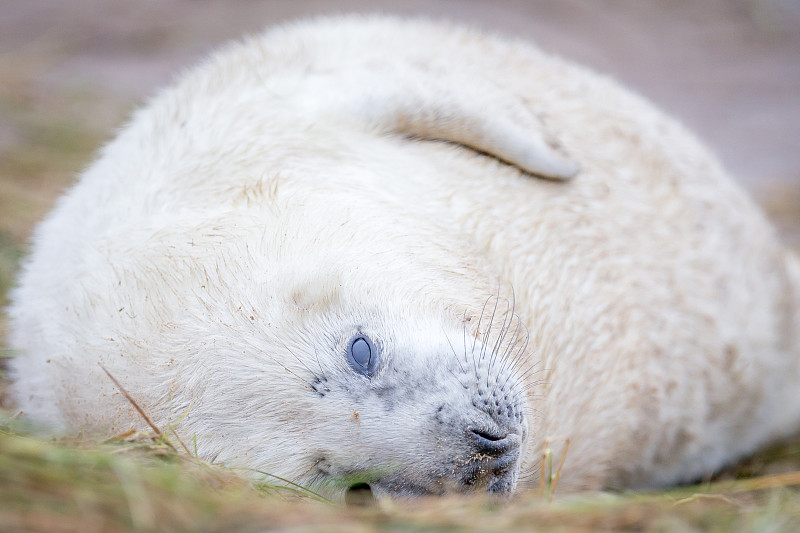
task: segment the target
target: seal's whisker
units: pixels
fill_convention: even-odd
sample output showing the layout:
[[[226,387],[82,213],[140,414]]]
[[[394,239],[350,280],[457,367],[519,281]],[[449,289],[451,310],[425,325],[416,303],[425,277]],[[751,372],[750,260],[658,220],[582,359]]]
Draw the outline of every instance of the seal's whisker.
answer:
[[[443,327],[442,328],[442,333],[446,340],[454,356],[460,367],[462,372],[467,373],[461,364],[461,363],[457,353],[449,337],[445,331]]]
[[[524,323],[519,318],[519,323],[522,329],[524,329],[525,335],[525,341],[520,344],[521,337],[515,338],[514,343],[509,346],[508,351],[513,354],[510,358],[506,358],[511,360],[508,365],[512,373],[516,371],[518,365],[526,354],[528,343],[530,339],[530,334]]]
[[[485,312],[487,306],[492,297],[491,295],[484,303],[478,321],[476,334],[473,340],[472,350],[474,355],[475,346],[478,339],[480,335],[480,328]]]
[[[526,460],[521,464],[520,471],[518,478],[518,485],[522,487],[528,487],[535,486],[538,484],[542,469],[540,461],[536,461]]]
[[[527,351],[531,336],[527,325],[521,322],[524,332],[524,336],[525,340],[521,344],[519,348],[512,358],[513,362],[513,368],[517,365],[521,359],[526,359]]]
[[[466,311],[465,309],[462,319],[462,345],[463,347],[465,364],[469,365],[468,364],[467,352],[466,343],[466,324],[467,322]]]
[[[489,318],[489,323],[482,332],[479,327],[478,333],[480,340],[480,350],[478,356],[478,361],[482,363],[484,352],[486,348],[487,340],[489,333],[492,327],[492,324],[496,310],[497,301]],[[491,295],[489,299],[493,298]],[[484,310],[482,313],[486,311]]]
[[[285,365],[269,355],[263,351],[258,352],[277,365],[282,368],[289,374],[293,377],[298,380],[301,385],[308,390],[314,391],[313,384],[306,380],[290,369]]]
[[[537,486],[539,482],[540,472],[541,469],[537,469],[536,473],[531,473],[530,475],[520,476],[518,479],[517,483],[520,488],[526,489],[533,488]]]
[[[541,470],[540,464],[532,468],[525,473],[519,475],[518,480],[519,483],[523,483],[532,479],[538,480],[539,474]]]
[[[525,341],[520,348],[513,359],[515,359],[509,370],[508,375],[503,385],[504,388],[509,380],[517,371],[518,366],[528,359],[521,356],[526,353],[527,349],[530,339],[529,333],[526,337]],[[536,365],[534,362],[534,366]]]
[[[531,366],[520,374],[509,374],[506,378],[501,387],[501,390],[515,390],[524,389],[527,385],[527,379],[530,375],[534,375],[536,372],[531,373]]]
[[[320,375],[322,379],[322,380],[327,381],[327,376],[326,376],[319,359],[318,352],[316,347],[314,347],[314,356],[318,366],[320,370]],[[319,379],[319,377],[315,376],[316,379]]]
[[[521,327],[519,331],[519,335],[514,339],[514,343],[509,346],[508,354],[504,356],[504,360],[503,370],[505,374],[512,375],[517,372],[521,364],[527,362],[526,356],[528,355],[527,350],[527,344],[530,338],[527,330],[520,320]]]
[[[490,318],[489,325],[484,333],[481,352],[479,360],[482,361],[485,357],[487,347],[489,342],[490,336],[496,315],[500,299],[499,294],[499,286],[498,288],[498,292],[495,298],[495,303],[493,309],[492,314]]]
[[[531,428],[539,428],[542,422],[542,417],[540,413],[536,408],[531,406],[531,401],[527,401],[522,408],[522,413]]]
[[[510,322],[509,316],[514,316],[509,314],[510,310],[513,314],[513,304],[506,299],[506,305],[507,305],[505,313],[503,317],[503,321],[500,332],[490,355],[487,373],[487,381],[486,386],[489,387],[489,379],[494,361],[495,361],[507,333]]]
[[[477,330],[474,337],[471,351],[472,355],[474,374],[477,379],[478,375],[478,371],[477,364],[475,357],[475,347],[477,342],[481,336],[481,332],[480,330],[483,319],[485,312],[487,306],[492,297],[490,296],[484,303],[483,307],[480,314],[477,326]]]
[[[448,367],[447,366],[447,371],[451,374],[462,387],[467,388],[468,388],[468,384],[463,383],[459,377]]]
[[[507,346],[503,355],[503,366],[508,365],[509,356],[517,345],[519,341],[520,337],[520,333],[525,329],[526,338],[529,335],[522,321],[521,317],[515,313],[514,316],[517,321],[517,326],[511,340]]]
[[[526,416],[535,424],[541,421],[541,416],[539,411],[534,405],[533,401],[527,401],[524,405],[523,410]],[[529,397],[535,400],[539,400],[544,399],[544,395],[533,395]]]
[[[508,356],[511,350],[515,346],[519,336],[521,320],[519,316],[514,311],[512,306],[511,316],[506,333],[504,333],[504,336],[511,330],[514,319],[517,319],[517,326],[508,342],[503,349],[500,359],[501,359],[501,363],[498,375],[501,373],[507,363]]]
[[[313,378],[318,380],[319,378],[314,371],[313,371],[290,349],[288,347],[285,343],[281,341],[281,345],[286,349],[288,353],[298,361],[302,367],[306,369],[313,377]]]
[[[533,387],[541,386],[547,382],[543,379],[531,380],[528,379],[542,371],[542,368],[532,372],[527,373],[521,378],[524,379],[528,378],[524,383],[520,382],[513,382],[511,386],[514,388],[518,387],[522,387],[521,391],[522,390],[527,390]]]
[[[541,384],[538,382],[529,382],[527,379],[545,370],[541,368],[537,369],[535,364],[534,364],[518,375],[515,378],[511,383],[511,388],[525,387],[529,383]]]
[[[536,388],[540,383],[529,383],[520,388],[516,389],[518,393],[525,395],[526,398],[531,399],[542,399],[545,397],[541,394],[535,395],[529,395],[528,393]]]
[[[507,330],[508,324],[509,310],[510,312],[512,303],[508,300],[506,300],[506,309],[503,315],[503,321],[500,327],[500,331],[498,333],[497,338],[493,347],[491,355],[494,356],[497,352],[505,336]],[[491,367],[491,360],[490,362],[490,369]]]
[[[511,315],[517,319],[517,327],[511,339],[502,354],[500,367],[496,374],[495,384],[492,390],[492,394],[496,389],[508,364],[508,355],[515,346],[518,341],[522,322],[517,314]],[[509,330],[511,326],[509,322]]]

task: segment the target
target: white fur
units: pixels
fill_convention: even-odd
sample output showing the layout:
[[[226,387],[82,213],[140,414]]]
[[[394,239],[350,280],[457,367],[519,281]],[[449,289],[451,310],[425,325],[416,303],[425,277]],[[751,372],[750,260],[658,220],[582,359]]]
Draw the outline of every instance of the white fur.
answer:
[[[343,344],[359,327],[372,333],[413,378],[395,385],[412,389],[456,352],[475,356],[463,338],[465,318],[478,318],[486,300],[497,293],[512,299],[532,338],[525,356],[541,371],[530,375],[529,447],[523,474],[534,469],[544,441],[571,442],[560,487],[653,486],[694,479],[800,427],[800,269],[763,217],[697,141],[683,128],[613,82],[524,45],[445,25],[351,16],[286,26],[224,49],[140,110],[39,227],[10,307],[14,398],[28,415],[62,428],[109,434],[143,423],[96,363],[101,362],[157,421],[196,441],[201,456],[306,482],[317,458],[351,468],[399,459],[420,461],[421,468],[436,464],[435,452],[424,436],[425,395],[389,416],[383,407],[342,394],[324,401],[308,391],[308,376],[318,368],[333,380],[358,386],[342,357]],[[469,148],[430,140],[455,140],[543,177],[576,178],[566,182],[544,181]],[[470,319],[467,339],[483,332]]]

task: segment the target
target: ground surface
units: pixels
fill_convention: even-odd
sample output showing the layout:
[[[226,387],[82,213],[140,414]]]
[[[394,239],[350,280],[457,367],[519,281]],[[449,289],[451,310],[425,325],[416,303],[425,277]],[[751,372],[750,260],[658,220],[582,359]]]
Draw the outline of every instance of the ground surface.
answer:
[[[494,31],[531,40],[548,50],[612,75],[688,124],[715,149],[732,175],[758,199],[790,245],[800,248],[800,3],[795,0],[645,0],[408,0],[403,2],[344,0],[336,2],[316,0],[232,1],[0,0],[0,305],[5,304],[5,295],[33,226],[132,109],[173,78],[182,67],[192,64],[223,42],[287,19],[326,13],[377,10],[460,20]],[[681,497],[661,494],[656,503],[640,500],[604,501],[532,509],[521,503],[502,516],[481,506],[445,513],[440,507],[420,508],[410,514],[369,515],[362,521],[324,509],[309,525],[338,519],[343,527],[418,530],[455,527],[527,529],[536,526],[577,531],[602,527],[620,529],[650,526],[722,527],[732,522],[715,521],[720,513],[745,529],[759,530],[759,523],[780,529],[800,524],[800,497],[796,491],[717,492],[670,507]],[[68,447],[61,456],[40,441],[3,437],[0,444],[0,487],[30,481],[30,457],[37,457],[53,471],[52,460],[85,464],[84,453]],[[766,453],[741,466],[737,473],[761,474],[800,468],[797,446],[780,449],[776,459]],[[132,507],[121,520],[119,528],[148,529],[160,515],[155,511],[138,516]],[[49,517],[42,530],[59,523],[59,513],[51,509],[13,515]],[[112,505],[89,496],[106,490],[99,480],[79,505]],[[0,531],[8,518],[9,493],[0,491]],[[10,469],[11,458],[23,457],[27,475]],[[195,522],[191,529],[211,528]],[[0,341],[5,323],[0,314]],[[276,514],[291,512],[281,506]],[[264,509],[254,519],[268,515]]]

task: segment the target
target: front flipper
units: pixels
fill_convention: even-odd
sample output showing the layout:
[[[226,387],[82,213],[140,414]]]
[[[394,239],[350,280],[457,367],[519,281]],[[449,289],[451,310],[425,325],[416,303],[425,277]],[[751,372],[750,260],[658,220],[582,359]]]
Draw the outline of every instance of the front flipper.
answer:
[[[356,121],[383,133],[399,133],[424,139],[450,141],[486,153],[536,176],[557,180],[566,180],[578,173],[579,165],[559,149],[560,144],[535,114],[524,105],[518,96],[487,80],[446,73],[433,73],[422,69],[406,66],[389,68],[352,69],[316,78],[314,94],[327,94],[326,98],[309,102],[322,115],[332,112]]]

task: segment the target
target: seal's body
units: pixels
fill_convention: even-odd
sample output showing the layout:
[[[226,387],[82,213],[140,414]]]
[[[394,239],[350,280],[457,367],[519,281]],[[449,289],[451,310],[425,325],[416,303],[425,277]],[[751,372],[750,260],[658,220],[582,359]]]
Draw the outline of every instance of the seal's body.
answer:
[[[205,458],[333,489],[363,479],[378,493],[418,494],[472,489],[506,492],[537,476],[542,444],[571,441],[558,489],[661,485],[694,479],[800,426],[800,271],[797,260],[780,245],[762,216],[691,134],[612,82],[523,45],[452,27],[379,18],[342,18],[288,26],[225,49],[140,110],[38,229],[10,308],[13,396],[27,414],[61,428],[110,434],[142,423],[97,363],[101,363],[159,424],[176,428]]]

